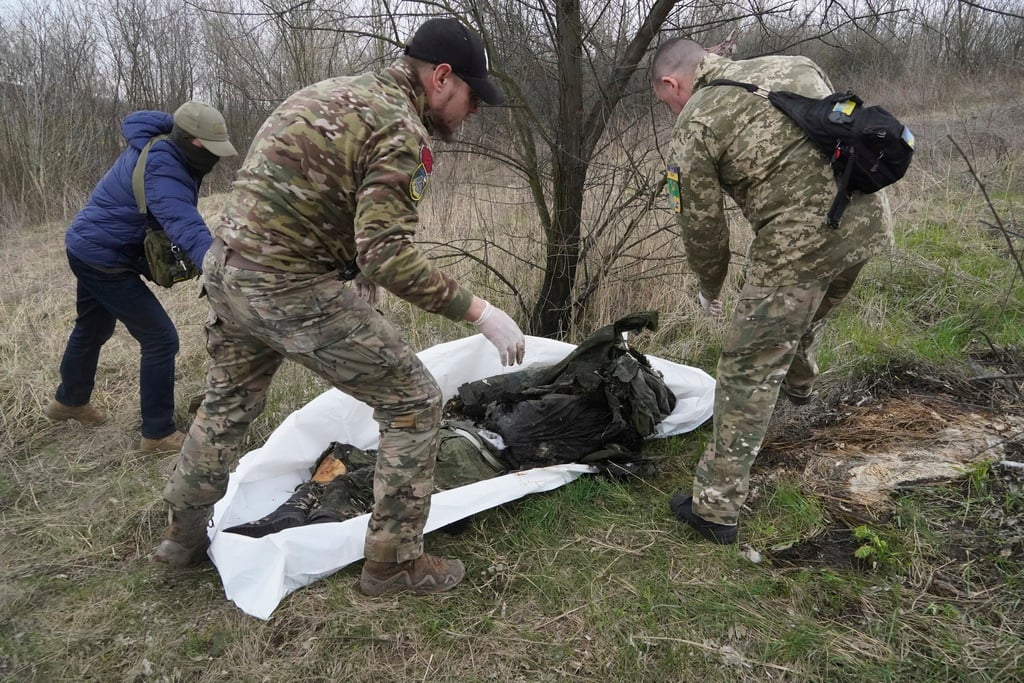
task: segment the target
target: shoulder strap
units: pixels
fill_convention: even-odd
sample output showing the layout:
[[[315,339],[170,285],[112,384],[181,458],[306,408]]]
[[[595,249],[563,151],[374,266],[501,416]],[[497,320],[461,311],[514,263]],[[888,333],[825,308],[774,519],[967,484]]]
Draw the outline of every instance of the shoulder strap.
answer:
[[[766,98],[768,97],[769,91],[755,84],[747,83],[725,79],[716,79],[709,82],[707,85],[712,86],[718,86],[723,85],[740,87],[753,94]]]
[[[152,137],[141,150],[132,175],[132,187],[138,209],[141,214],[145,215],[147,212],[147,205],[145,196],[144,181],[144,176],[149,150],[154,143],[161,140],[168,139],[170,135],[164,134]]]

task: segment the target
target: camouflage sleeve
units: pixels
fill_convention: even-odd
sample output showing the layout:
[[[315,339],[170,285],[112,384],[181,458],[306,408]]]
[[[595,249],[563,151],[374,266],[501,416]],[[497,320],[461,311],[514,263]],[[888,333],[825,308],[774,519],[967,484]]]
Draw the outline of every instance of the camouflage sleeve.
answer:
[[[454,320],[463,320],[473,295],[452,278],[435,267],[411,241],[418,223],[417,203],[423,188],[421,184],[431,162],[429,149],[412,131],[391,129],[380,132],[372,157],[367,160],[363,182],[356,195],[355,238],[358,262],[363,275],[399,297],[429,312],[441,314]]]
[[[682,122],[675,132],[675,161],[678,166],[680,203],[678,221],[682,234],[688,264],[698,278],[702,292],[711,299],[718,298],[728,269],[730,256],[729,231],[724,212],[722,191],[719,183],[715,149],[717,144],[712,133],[704,125]]]

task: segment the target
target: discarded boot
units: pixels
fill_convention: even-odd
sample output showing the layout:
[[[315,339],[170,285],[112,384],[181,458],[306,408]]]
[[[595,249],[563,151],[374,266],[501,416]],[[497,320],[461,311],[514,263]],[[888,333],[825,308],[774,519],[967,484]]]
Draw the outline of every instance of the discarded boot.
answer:
[[[99,411],[89,403],[79,406],[68,406],[54,399],[48,405],[44,406],[43,411],[44,415],[50,419],[63,421],[72,419],[84,424],[97,425],[102,424],[107,421],[107,415]]]
[[[175,431],[168,435],[158,439],[142,438],[140,444],[140,450],[150,452],[163,452],[180,451],[186,435],[180,431]]]
[[[794,406],[803,406],[809,404],[817,397],[818,393],[811,388],[801,388],[799,389],[789,386],[784,379],[780,387],[780,391]]]
[[[692,495],[679,492],[670,499],[670,509],[677,518],[687,523],[704,538],[718,544],[724,545],[736,543],[738,525],[722,525],[703,519],[692,510]]]
[[[307,515],[323,494],[324,485],[313,481],[308,481],[299,485],[288,499],[270,514],[258,520],[226,528],[224,531],[254,538],[258,538],[290,528],[301,526],[307,523]]]
[[[405,591],[424,594],[430,594],[448,591],[464,579],[465,569],[461,560],[448,560],[425,553],[416,559],[398,563],[385,563],[368,560],[364,562],[360,582],[360,589],[367,596],[378,596],[391,592]]]
[[[183,569],[208,560],[207,551],[210,543],[207,531],[212,512],[212,506],[181,510],[170,510],[169,525],[165,534],[165,538],[156,549],[152,559],[156,562],[166,564],[176,569]]]

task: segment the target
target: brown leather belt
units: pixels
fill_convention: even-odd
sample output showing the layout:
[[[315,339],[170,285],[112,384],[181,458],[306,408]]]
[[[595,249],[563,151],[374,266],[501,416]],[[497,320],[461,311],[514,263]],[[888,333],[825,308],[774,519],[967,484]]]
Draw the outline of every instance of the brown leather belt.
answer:
[[[211,245],[210,249],[215,255],[220,256],[225,264],[240,269],[266,273],[281,273],[282,271],[265,265],[254,262],[238,253],[229,249],[220,239],[214,239]]]

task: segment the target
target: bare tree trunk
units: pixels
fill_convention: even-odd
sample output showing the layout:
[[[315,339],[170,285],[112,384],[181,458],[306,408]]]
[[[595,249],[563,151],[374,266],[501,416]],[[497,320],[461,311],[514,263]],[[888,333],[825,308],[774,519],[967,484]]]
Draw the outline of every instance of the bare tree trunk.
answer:
[[[559,77],[562,86],[557,117],[558,124],[554,132],[552,194],[553,211],[550,222],[546,227],[546,261],[543,283],[528,326],[532,334],[549,337],[561,337],[567,331],[571,316],[571,300],[579,261],[581,214],[588,159],[583,159],[581,123],[584,119],[583,100],[582,42],[579,0],[558,0],[556,7],[556,43]]]
[[[659,0],[655,2],[636,35],[627,47],[609,83],[601,84],[602,95],[587,113],[584,108],[583,24],[579,0],[556,0],[554,47],[557,55],[559,82],[561,86],[556,126],[552,133],[552,196],[550,222],[545,226],[546,256],[543,282],[530,318],[529,329],[533,335],[560,338],[570,329],[573,312],[573,297],[580,257],[582,208],[588,170],[597,144],[605,130],[609,117],[621,100],[626,86],[642,57],[678,0]]]

